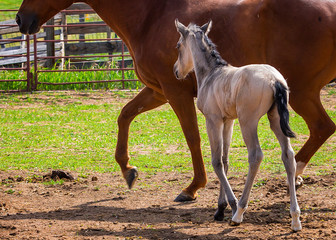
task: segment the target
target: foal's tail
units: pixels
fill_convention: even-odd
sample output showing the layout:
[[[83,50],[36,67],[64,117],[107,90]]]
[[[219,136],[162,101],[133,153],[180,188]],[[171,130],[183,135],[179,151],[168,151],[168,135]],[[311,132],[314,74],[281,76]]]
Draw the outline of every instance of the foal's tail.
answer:
[[[275,84],[275,100],[278,110],[278,112],[280,116],[280,126],[284,135],[288,137],[293,138],[295,137],[295,133],[290,129],[289,122],[288,100],[288,89],[285,85],[278,81],[276,81]]]

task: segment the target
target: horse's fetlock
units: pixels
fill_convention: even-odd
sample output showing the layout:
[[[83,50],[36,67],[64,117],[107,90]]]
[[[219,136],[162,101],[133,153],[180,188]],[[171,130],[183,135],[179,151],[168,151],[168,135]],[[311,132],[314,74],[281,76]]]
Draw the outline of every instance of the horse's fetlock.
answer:
[[[237,199],[233,199],[228,201],[230,206],[232,207],[230,208],[234,208],[237,209],[238,203]]]
[[[256,163],[259,167],[259,165],[264,156],[262,150],[260,148],[256,148],[256,149],[249,151],[248,156],[248,160],[250,165],[255,165]]]
[[[296,172],[295,176],[297,177],[304,172],[305,169],[307,165],[307,163],[303,162],[297,162],[296,165]]]
[[[292,218],[298,218],[299,217],[301,213],[300,209],[294,209],[296,210],[291,210],[290,213]]]
[[[296,210],[290,212],[292,217],[292,222],[291,226],[293,231],[298,231],[302,230],[302,227],[300,219],[300,209],[296,209]]]
[[[212,162],[211,160],[212,165],[215,170],[217,169],[221,169],[223,166],[223,164],[220,159],[216,158],[212,158]]]
[[[218,209],[220,209],[224,211],[227,207],[228,203],[225,201],[219,200],[218,205]]]
[[[206,177],[202,179],[201,179],[199,183],[200,188],[204,188],[206,186],[207,182],[207,178]]]

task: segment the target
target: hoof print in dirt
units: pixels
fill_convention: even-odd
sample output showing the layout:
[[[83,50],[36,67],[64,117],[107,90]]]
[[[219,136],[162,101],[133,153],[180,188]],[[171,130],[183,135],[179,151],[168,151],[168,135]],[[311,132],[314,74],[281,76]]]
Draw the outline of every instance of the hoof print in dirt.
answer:
[[[74,177],[69,173],[61,170],[53,170],[51,174],[48,174],[43,177],[46,178],[50,178],[56,181],[60,179],[67,179],[72,181],[73,179],[74,181]]]
[[[98,181],[98,178],[95,176],[94,175],[91,179],[91,181]]]

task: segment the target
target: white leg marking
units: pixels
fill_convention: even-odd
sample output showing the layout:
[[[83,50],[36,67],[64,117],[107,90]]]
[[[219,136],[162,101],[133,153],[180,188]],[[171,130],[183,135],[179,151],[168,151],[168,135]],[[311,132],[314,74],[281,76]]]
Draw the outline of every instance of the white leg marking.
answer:
[[[300,220],[300,210],[295,211],[291,212],[292,219],[292,223],[291,226],[293,231],[298,231],[302,230],[302,226]]]
[[[238,208],[236,212],[232,218],[232,221],[235,223],[241,223],[243,220],[243,215],[247,208],[247,206],[244,208],[242,208],[238,206]]]
[[[302,162],[297,162],[296,171],[296,177],[304,172],[304,171],[306,167],[306,163]]]

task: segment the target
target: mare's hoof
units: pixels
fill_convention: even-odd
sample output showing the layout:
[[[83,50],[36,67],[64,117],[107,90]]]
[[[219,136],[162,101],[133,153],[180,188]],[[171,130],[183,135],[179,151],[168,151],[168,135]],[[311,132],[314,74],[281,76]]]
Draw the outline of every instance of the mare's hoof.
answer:
[[[231,220],[229,222],[230,227],[231,226],[238,226],[241,224],[236,222],[235,222]]]
[[[138,172],[136,167],[133,168],[127,171],[125,175],[125,179],[130,190],[132,188],[134,184],[138,177]]]
[[[221,211],[217,210],[214,216],[214,220],[217,221],[223,221],[224,219],[224,211]]]
[[[192,201],[196,200],[196,197],[192,198],[194,197],[192,197],[186,193],[184,192],[182,192],[175,198],[174,202],[185,202]]]
[[[303,180],[301,176],[297,176],[295,180],[295,186],[296,190],[303,186]]]

